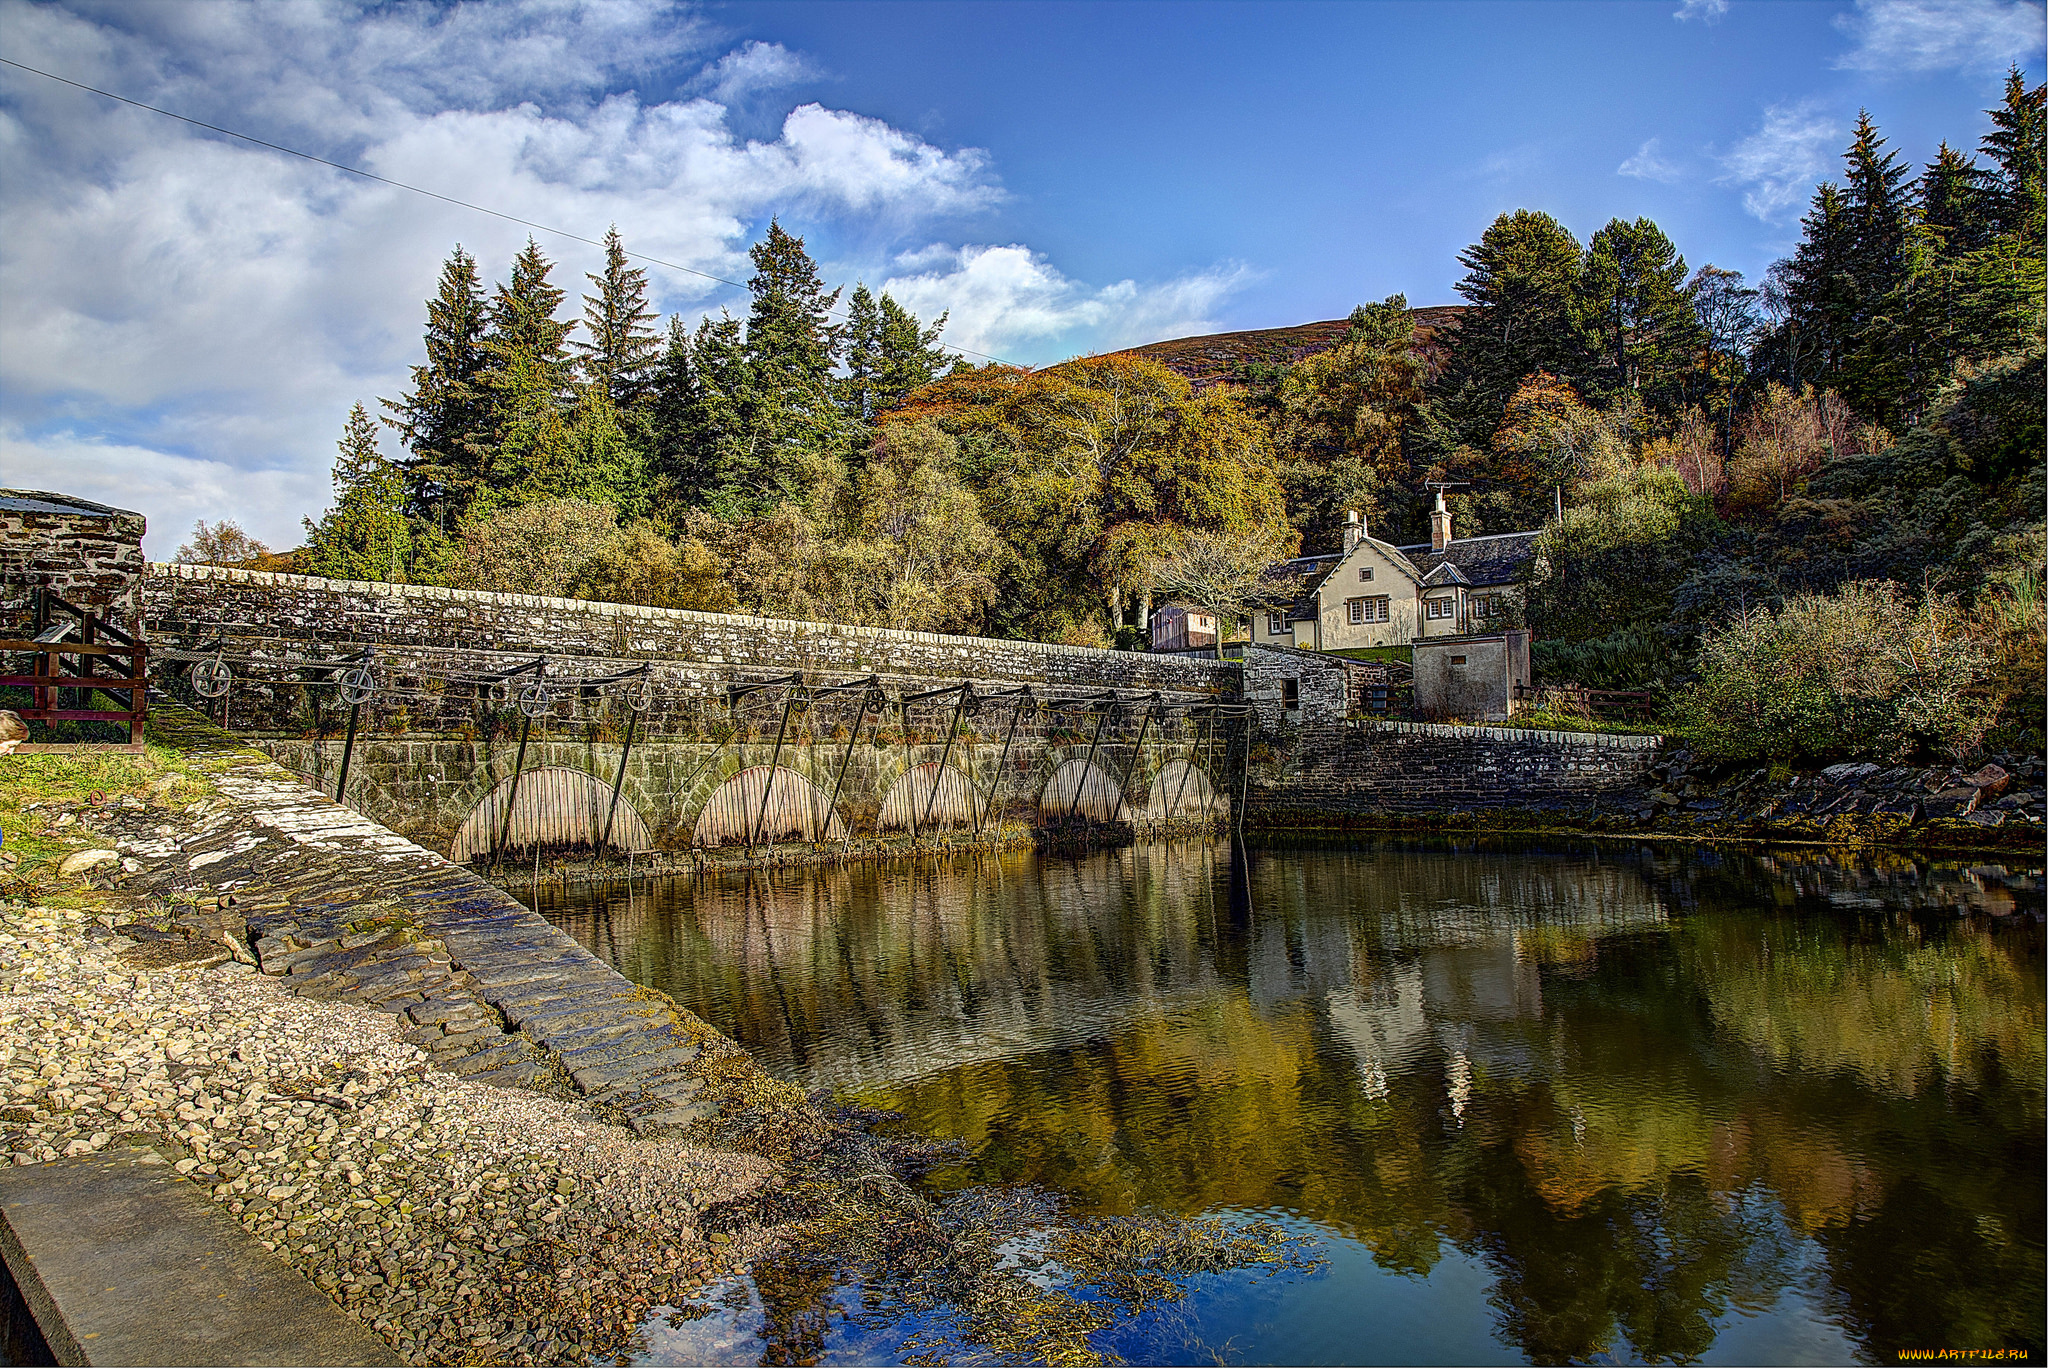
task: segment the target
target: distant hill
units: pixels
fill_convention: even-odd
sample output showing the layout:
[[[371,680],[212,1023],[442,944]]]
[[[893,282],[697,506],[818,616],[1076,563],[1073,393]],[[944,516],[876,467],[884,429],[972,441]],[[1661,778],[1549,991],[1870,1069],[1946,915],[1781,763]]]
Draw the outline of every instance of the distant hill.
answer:
[[[1198,391],[1223,381],[1242,381],[1249,365],[1286,365],[1336,346],[1350,326],[1345,318],[1279,328],[1231,332],[1162,341],[1114,353],[1154,359],[1189,380]],[[1454,323],[1468,305],[1417,308],[1410,311],[1425,346],[1436,331]]]

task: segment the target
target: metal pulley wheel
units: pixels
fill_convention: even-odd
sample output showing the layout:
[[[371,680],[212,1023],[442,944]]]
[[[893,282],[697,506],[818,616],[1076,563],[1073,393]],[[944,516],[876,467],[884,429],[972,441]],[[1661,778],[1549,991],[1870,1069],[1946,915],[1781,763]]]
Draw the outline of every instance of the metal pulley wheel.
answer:
[[[627,693],[625,699],[627,706],[634,714],[643,716],[650,711],[655,697],[651,679],[643,677],[637,687]]]
[[[982,701],[977,692],[970,686],[963,691],[963,697],[960,707],[960,715],[965,718],[978,716],[982,708]]]
[[[553,703],[553,695],[545,686],[538,684],[527,686],[518,696],[517,705],[521,713],[530,718],[536,719],[548,714]]]
[[[232,678],[232,672],[225,662],[218,659],[208,659],[195,664],[189,675],[189,681],[195,693],[204,698],[219,698],[228,691]]]
[[[366,702],[377,693],[378,682],[374,671],[367,666],[357,666],[341,674],[337,681],[338,696],[343,703],[353,706]]]

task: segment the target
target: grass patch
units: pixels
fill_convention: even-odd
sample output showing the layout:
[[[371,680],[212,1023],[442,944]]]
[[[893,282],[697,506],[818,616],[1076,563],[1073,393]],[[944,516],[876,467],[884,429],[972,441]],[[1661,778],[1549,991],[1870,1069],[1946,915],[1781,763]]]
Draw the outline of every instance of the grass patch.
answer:
[[[243,748],[187,710],[173,707],[151,715],[143,753],[110,752],[0,756],[0,898],[33,898],[56,879],[57,864],[68,854],[97,842],[74,821],[79,809],[127,800],[180,810],[218,791],[214,779],[228,769],[267,759],[259,753]]]
[[[1389,662],[1412,665],[1412,646],[1384,646],[1368,648],[1346,648],[1326,650],[1320,653],[1353,660]]]

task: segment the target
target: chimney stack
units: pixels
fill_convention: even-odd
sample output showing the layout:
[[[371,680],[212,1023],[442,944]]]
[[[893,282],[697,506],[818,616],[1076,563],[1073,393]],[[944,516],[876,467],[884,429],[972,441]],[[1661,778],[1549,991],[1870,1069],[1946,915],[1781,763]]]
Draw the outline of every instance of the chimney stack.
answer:
[[[1365,535],[1365,528],[1360,512],[1354,509],[1346,512],[1344,525],[1342,546],[1344,555],[1348,555],[1355,550]]]
[[[1444,503],[1443,490],[1439,488],[1434,508],[1431,513],[1431,530],[1432,550],[1441,553],[1452,539],[1451,516]]]

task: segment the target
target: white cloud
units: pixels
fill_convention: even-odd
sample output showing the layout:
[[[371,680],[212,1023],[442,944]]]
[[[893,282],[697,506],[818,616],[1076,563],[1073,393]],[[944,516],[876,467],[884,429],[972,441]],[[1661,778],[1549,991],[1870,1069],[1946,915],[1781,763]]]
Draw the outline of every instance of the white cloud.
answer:
[[[1697,18],[1708,24],[1716,22],[1728,12],[1729,0],[1682,0],[1679,8],[1673,12],[1673,18],[1682,22]]]
[[[1835,23],[1854,39],[1855,46],[1835,63],[1841,68],[1885,73],[1948,70],[1994,72],[2042,53],[2048,9],[2029,0],[1857,0],[1855,13],[1838,16]]]
[[[1617,174],[1634,178],[1664,183],[1676,183],[1683,175],[1678,167],[1664,159],[1661,152],[1660,139],[1654,137],[1645,141],[1636,152],[1617,166]]]
[[[287,467],[250,470],[223,461],[187,456],[141,446],[104,442],[66,431],[28,438],[13,424],[0,427],[0,482],[12,487],[54,489],[126,509],[144,512],[149,520],[144,549],[151,560],[168,560],[190,536],[195,521],[233,517],[253,536],[278,550],[298,544],[302,536],[297,510],[317,509],[328,496],[327,471]]]
[[[265,540],[292,545],[299,516],[322,508],[336,439],[350,403],[399,395],[418,353],[424,301],[453,242],[465,243],[489,278],[500,278],[528,229],[200,131],[29,75],[0,70],[0,341],[0,484],[54,485],[144,512],[168,552],[195,519],[233,516]],[[888,251],[927,223],[979,213],[1002,199],[984,153],[936,147],[879,120],[809,104],[790,111],[772,138],[741,138],[712,99],[644,102],[625,88],[663,64],[704,59],[697,21],[673,6],[544,0],[463,6],[312,4],[113,6],[78,11],[0,0],[11,56],[63,75],[591,238],[616,221],[631,249],[732,279],[744,278],[749,235],[772,212],[792,226],[855,223]],[[700,277],[656,267],[650,271],[660,307],[693,310],[729,290]],[[573,303],[598,250],[540,234]],[[786,56],[742,47],[728,75],[762,82]]]
[[[1157,340],[1215,331],[1214,311],[1217,303],[1249,282],[1253,273],[1238,265],[1146,286],[1129,279],[1095,290],[1070,279],[1027,246],[968,246],[942,252],[927,250],[916,257],[919,273],[889,277],[882,288],[922,318],[950,312],[944,340],[954,345],[1000,356],[1050,340],[1081,341],[1087,351],[1106,351]]]
[[[1760,127],[1719,158],[1724,170],[1719,182],[1747,187],[1742,201],[1751,214],[1767,222],[1778,218],[1786,209],[1804,202],[1834,152],[1838,151],[1841,127],[1813,100],[1767,107]]]
[[[810,79],[819,74],[809,61],[779,44],[755,40],[727,54],[703,69],[698,83],[713,98],[722,102],[730,102],[748,95],[784,87]]]

